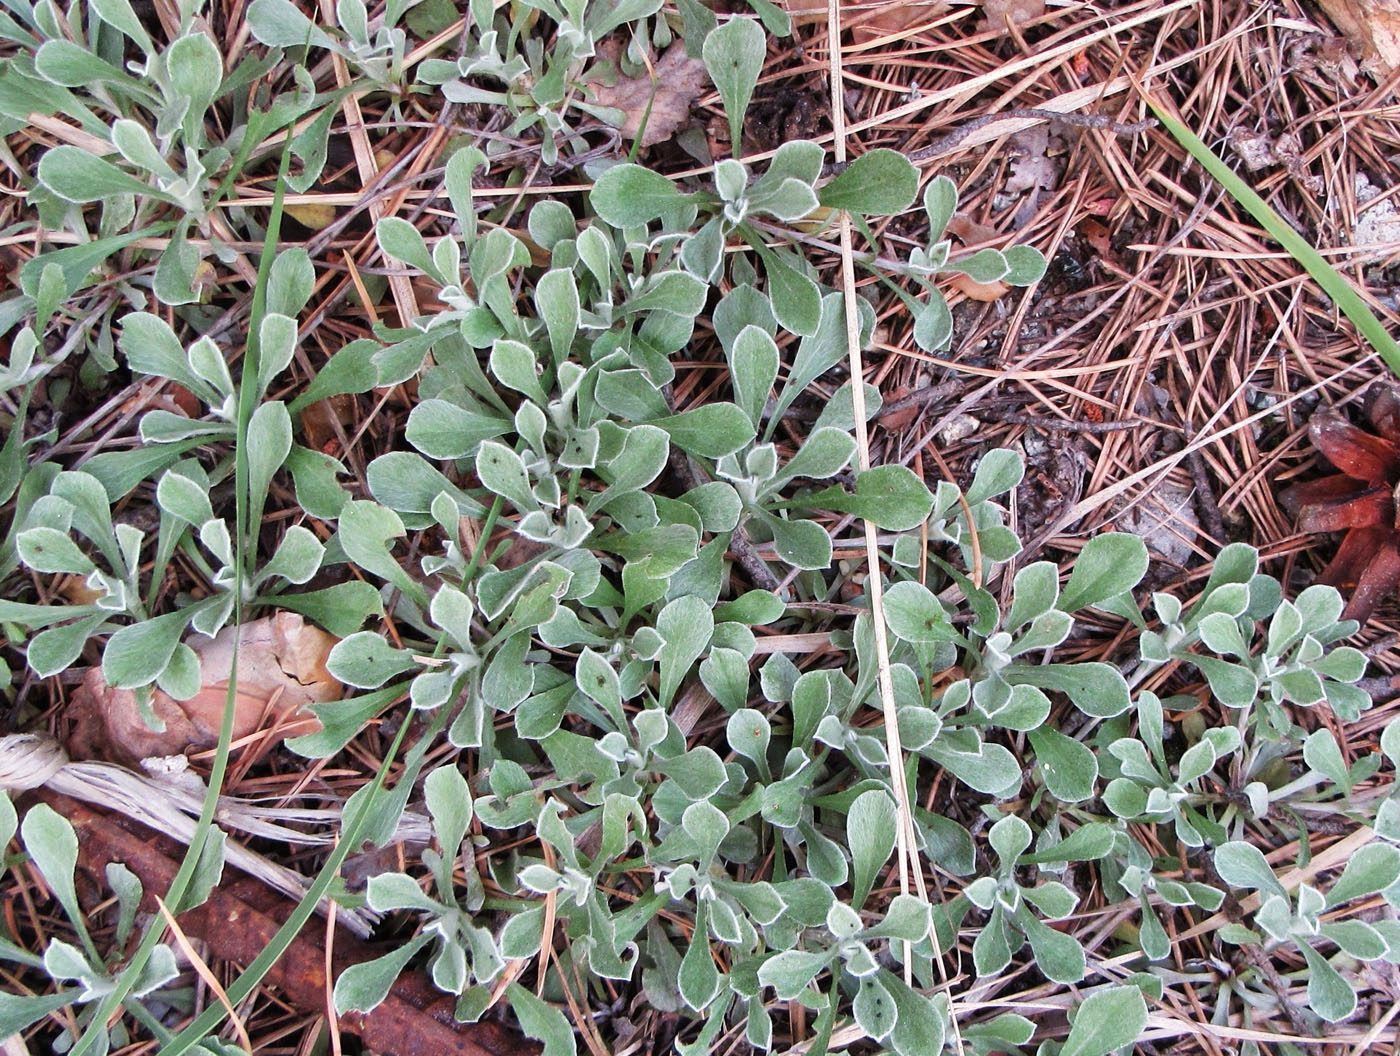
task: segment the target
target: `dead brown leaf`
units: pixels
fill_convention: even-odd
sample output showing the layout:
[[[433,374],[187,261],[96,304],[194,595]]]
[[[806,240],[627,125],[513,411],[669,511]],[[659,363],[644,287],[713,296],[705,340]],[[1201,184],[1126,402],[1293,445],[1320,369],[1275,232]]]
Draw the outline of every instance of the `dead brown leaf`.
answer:
[[[1018,25],[1040,17],[1045,13],[1046,5],[1045,0],[983,0],[986,30],[1006,33],[1009,25]]]
[[[979,282],[962,273],[954,273],[949,276],[950,284],[970,299],[981,302],[988,302],[997,300],[1009,292],[1010,287],[1005,283],[998,281],[990,283]]]
[[[1319,4],[1339,30],[1359,46],[1365,58],[1377,66],[1382,74],[1389,74],[1400,65],[1400,0],[1318,0]]]
[[[165,725],[164,733],[152,730],[141,717],[135,693],[107,685],[98,666],[90,669],[69,703],[69,715],[75,725],[68,747],[74,759],[98,758],[132,765],[147,757],[173,755],[217,745],[231,674],[235,633],[239,633],[239,659],[233,735],[236,742],[265,730],[276,732],[262,743],[318,730],[319,724],[304,708],[310,704],[340,699],[344,687],[327,672],[324,661],[337,639],[290,612],[281,612],[236,628],[228,627],[211,640],[195,634],[189,642],[201,663],[202,688],[191,700],[177,701],[158,689],[153,692],[152,710]]]
[[[621,78],[613,85],[598,84],[593,87],[596,103],[621,110],[625,116],[621,131],[625,138],[634,140],[641,134],[640,146],[647,147],[669,140],[689,122],[691,104],[707,90],[709,81],[703,62],[688,56],[679,41],[666,50],[655,64],[655,83],[650,76]],[[651,109],[646,111],[650,99]]]

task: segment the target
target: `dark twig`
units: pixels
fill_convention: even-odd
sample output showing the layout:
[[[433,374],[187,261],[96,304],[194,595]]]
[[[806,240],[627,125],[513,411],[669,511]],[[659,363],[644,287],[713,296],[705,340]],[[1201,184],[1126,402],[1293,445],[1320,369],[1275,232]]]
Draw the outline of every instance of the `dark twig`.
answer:
[[[1187,465],[1194,484],[1196,505],[1198,513],[1205,526],[1207,533],[1218,545],[1223,546],[1227,540],[1223,521],[1211,483],[1211,478],[1200,449],[1189,451],[1186,457]]]

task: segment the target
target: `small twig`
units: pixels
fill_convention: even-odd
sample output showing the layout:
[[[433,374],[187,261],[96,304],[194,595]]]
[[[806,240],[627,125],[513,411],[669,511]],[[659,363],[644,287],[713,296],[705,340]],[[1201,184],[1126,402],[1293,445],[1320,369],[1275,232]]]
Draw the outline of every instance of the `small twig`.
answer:
[[[926,146],[907,153],[908,160],[917,163],[929,160],[951,153],[965,139],[974,132],[991,125],[1008,120],[1040,119],[1064,126],[1077,128],[1108,131],[1118,135],[1138,134],[1156,126],[1158,121],[1152,119],[1131,123],[1120,123],[1103,114],[1074,114],[1039,108],[1023,108],[1008,110],[971,119]]]
[[[1211,478],[1204,461],[1201,451],[1197,449],[1190,452],[1185,459],[1194,485],[1197,510],[1209,536],[1220,546],[1224,546],[1227,540],[1224,524],[1214,492],[1211,485]]]
[[[883,403],[877,415],[878,420],[910,408],[922,407],[930,403],[934,403],[958,393],[963,390],[964,384],[961,380],[951,380],[939,384],[918,389],[906,396]]]
[[[1101,435],[1150,426],[1167,429],[1175,428],[1164,424],[1144,419],[1122,420],[1110,420],[1098,422],[1086,421],[1077,421],[1012,412],[989,411],[984,413],[1002,423],[1020,425],[1053,432]]]

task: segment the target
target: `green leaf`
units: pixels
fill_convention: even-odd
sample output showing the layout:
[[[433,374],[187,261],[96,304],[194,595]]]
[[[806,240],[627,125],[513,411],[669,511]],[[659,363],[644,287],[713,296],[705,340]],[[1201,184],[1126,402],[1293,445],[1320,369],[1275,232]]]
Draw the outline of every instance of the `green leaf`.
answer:
[[[819,202],[826,207],[866,215],[887,215],[901,213],[912,205],[918,193],[919,171],[902,152],[888,148],[878,148],[861,155],[818,192]]]
[[[854,494],[837,485],[799,496],[792,504],[808,508],[829,510],[863,517],[886,531],[907,531],[918,527],[927,519],[933,508],[933,495],[925,484],[907,466],[883,465],[858,473]]]
[[[1357,1007],[1357,996],[1349,982],[1321,955],[1303,941],[1296,945],[1303,954],[1308,967],[1308,1004],[1322,1019],[1330,1023],[1335,1023],[1350,1017]]]
[[[708,930],[708,903],[701,902],[689,945],[681,963],[678,979],[679,992],[689,1007],[698,1012],[706,1009],[720,993],[722,980],[710,949]]]
[[[785,520],[763,511],[760,518],[772,534],[775,549],[780,557],[789,564],[799,569],[824,570],[830,567],[832,554],[832,543],[829,533],[821,524],[807,520]]]
[[[109,640],[103,654],[102,664],[103,676],[110,685],[120,689],[132,689],[151,684],[164,671],[192,614],[186,609],[120,628]]]
[[[742,154],[741,142],[744,116],[761,72],[766,53],[766,34],[755,21],[732,15],[727,22],[706,35],[702,49],[702,57],[707,70],[720,95],[729,124],[731,151],[736,156]]]
[[[686,674],[709,645],[714,626],[713,609],[695,596],[684,596],[669,601],[657,616],[656,629],[664,641],[659,654],[660,668],[660,684],[658,699],[663,708],[668,708]]]
[[[1254,845],[1241,841],[1232,841],[1217,848],[1214,855],[1215,868],[1221,879],[1232,886],[1257,890],[1267,893],[1284,896],[1285,892],[1263,853]]]
[[[421,934],[381,957],[347,967],[337,978],[333,990],[333,1003],[337,1013],[370,1012],[384,1001],[393,985],[410,960],[430,939],[429,935]]]
[[[717,458],[739,451],[753,439],[757,429],[744,411],[733,403],[719,402],[693,408],[675,415],[653,420],[649,423],[666,431],[674,445],[691,454],[706,458]]]
[[[876,875],[888,859],[896,844],[896,810],[894,802],[883,789],[873,789],[863,793],[852,802],[846,819],[848,844],[852,858],[852,905],[857,908],[863,905],[873,886]]]
[[[735,401],[748,417],[756,433],[760,425],[763,409],[778,375],[779,361],[778,349],[772,337],[760,327],[751,324],[745,326],[727,349]]]
[[[958,637],[940,601],[929,589],[914,581],[905,581],[892,585],[884,594],[885,619],[890,629],[898,638],[913,644],[928,644],[940,641],[956,641]]]
[[[53,1013],[74,1003],[79,998],[79,990],[62,990],[52,994],[23,996],[7,993],[0,993],[0,1032],[6,1037],[17,1034]]]
[[[57,196],[67,201],[82,204],[100,201],[123,194],[147,195],[165,201],[172,201],[170,197],[121,170],[111,163],[74,146],[60,145],[47,151],[40,160],[37,171],[40,182]]]
[[[1068,1037],[1061,1051],[1061,1056],[1105,1056],[1136,1041],[1148,1023],[1148,1010],[1141,991],[1136,986],[1114,986],[1091,994],[1079,1007]]]
[[[336,643],[326,660],[327,669],[335,678],[349,686],[361,689],[375,689],[398,675],[417,668],[417,664],[407,651],[393,648],[378,632],[360,631]]]
[[[1004,677],[1013,684],[1032,685],[1042,689],[1056,690],[1065,693],[1080,711],[1097,718],[1112,718],[1128,710],[1132,705],[1126,680],[1115,666],[1096,662],[1082,662],[1070,664],[1052,664],[1035,667],[1021,663],[1004,669]]]
[[[1099,860],[1107,856],[1113,848],[1114,834],[1112,827],[1104,823],[1093,822],[1080,826],[1059,842],[1039,851],[1021,856],[1018,864],[1051,864],[1067,862]]]
[[[482,441],[493,440],[511,430],[512,423],[498,417],[467,409],[445,400],[428,398],[417,404],[410,413],[405,432],[406,440],[424,454],[433,459],[452,459],[474,457]]]
[[[590,194],[590,203],[598,216],[611,225],[621,228],[641,226],[655,220],[672,211],[689,199],[682,195],[673,182],[662,175],[639,165],[626,163],[611,167],[598,177]]]
[[[756,973],[761,985],[773,988],[778,998],[785,1001],[794,999],[805,990],[814,978],[831,963],[831,954],[793,949],[781,952],[765,960]]]
[[[355,500],[346,503],[341,510],[337,538],[346,556],[366,571],[385,579],[425,606],[428,600],[424,588],[409,576],[389,552],[390,540],[407,535],[402,520],[391,510],[372,501]]]
[[[1330,908],[1350,900],[1383,891],[1391,887],[1400,877],[1400,849],[1386,843],[1371,843],[1362,847],[1349,858],[1341,876],[1335,881],[1328,892],[1326,906]]]
[[[79,575],[86,575],[94,570],[94,564],[65,533],[51,527],[37,526],[19,533],[16,539],[16,550],[21,561],[33,571],[46,574],[67,573]]]
[[[526,1036],[544,1042],[543,1056],[575,1056],[577,1050],[574,1032],[565,1016],[557,1008],[548,1004],[518,983],[511,983],[506,992],[521,1030]]]
[[[925,1056],[943,1052],[946,1032],[945,1014],[931,999],[916,991],[894,973],[882,968],[878,978],[893,1000],[897,1010],[896,1022],[889,1040],[890,1046],[898,1056]]]
[[[73,826],[46,803],[38,803],[29,809],[23,818],[20,829],[25,849],[70,920],[81,928],[86,919],[78,901],[74,880],[78,854],[78,841]]]
[[[1058,604],[1061,611],[1070,613],[1129,591],[1140,582],[1148,567],[1147,546],[1139,536],[1124,532],[1109,532],[1093,537],[1081,550]]]
[[[1029,731],[1028,735],[1035,750],[1037,763],[1048,790],[1059,800],[1070,803],[1081,802],[1092,797],[1098,774],[1097,760],[1093,752],[1082,743],[1048,728]]]
[[[890,1034],[895,1026],[897,1011],[893,998],[876,976],[860,979],[860,987],[851,1009],[857,1024],[873,1041],[881,1041]]]

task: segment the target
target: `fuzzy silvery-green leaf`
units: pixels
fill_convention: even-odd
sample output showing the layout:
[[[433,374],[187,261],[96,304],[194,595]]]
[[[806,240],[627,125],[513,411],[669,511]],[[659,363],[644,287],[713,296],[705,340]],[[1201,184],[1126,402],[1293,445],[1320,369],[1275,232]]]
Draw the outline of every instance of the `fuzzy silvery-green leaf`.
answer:
[[[289,0],[255,0],[247,9],[246,17],[248,25],[254,37],[263,43],[274,47],[295,48],[305,45],[336,50],[334,42],[326,33],[317,27]]]
[[[865,470],[858,474],[854,493],[837,485],[802,495],[797,501],[801,506],[857,515],[888,531],[905,531],[914,529],[926,520],[933,508],[933,496],[925,484],[906,466],[884,465]]]
[[[1034,917],[1024,905],[1016,914],[1016,920],[1031,946],[1037,965],[1046,976],[1054,981],[1069,984],[1077,983],[1084,977],[1087,967],[1083,948],[1073,936],[1050,927]]]
[[[720,402],[699,406],[674,415],[652,419],[650,425],[662,428],[676,446],[693,455],[706,458],[717,458],[739,451],[755,437],[756,429],[746,413],[733,403]]]
[[[26,650],[26,657],[30,667],[41,678],[51,677],[66,669],[77,660],[90,637],[101,632],[108,618],[105,613],[98,613],[65,625],[49,628],[31,637]]]
[[[483,441],[493,440],[510,430],[512,424],[507,420],[465,408],[445,400],[428,398],[417,404],[410,413],[405,433],[406,439],[417,449],[434,459],[454,459],[472,456]]]
[[[887,1043],[898,1056],[925,1056],[943,1051],[946,1032],[945,1015],[931,1000],[908,985],[897,974],[882,968],[878,977],[896,1005],[896,1023]]]
[[[957,635],[940,601],[928,588],[914,581],[904,581],[893,585],[884,594],[885,619],[890,630],[902,640],[916,644],[926,644],[942,641],[956,640]]]
[[[335,678],[349,686],[362,689],[375,689],[398,675],[417,668],[417,664],[406,650],[394,649],[380,633],[362,630],[336,643],[327,658],[326,667]]]
[[[669,601],[657,616],[656,629],[664,641],[659,655],[661,679],[658,700],[663,708],[669,707],[684,677],[709,645],[713,632],[713,610],[701,600],[692,596],[685,596]]]
[[[1135,587],[1146,573],[1148,562],[1146,545],[1140,537],[1127,532],[1109,532],[1094,537],[1082,548],[1058,603],[1060,610],[1070,613],[1119,595]]]
[[[1037,763],[1049,791],[1063,802],[1081,802],[1093,796],[1098,773],[1097,759],[1090,749],[1078,741],[1050,729],[1031,730],[1028,735],[1035,750]]]
[[[873,789],[863,793],[852,802],[846,818],[847,842],[852,856],[852,904],[858,907],[863,905],[873,886],[875,877],[888,859],[895,846],[897,826],[895,804],[887,793],[879,789]]]
[[[703,42],[702,53],[705,66],[722,99],[730,130],[730,142],[734,152],[739,154],[744,117],[764,62],[767,41],[764,31],[755,21],[732,15],[729,20],[708,34]]]
[[[913,203],[917,194],[919,172],[903,153],[889,148],[878,148],[861,155],[819,191],[818,197],[822,206],[865,215],[888,215],[902,212]]]
[[[395,512],[375,502],[356,500],[345,503],[340,513],[337,537],[346,556],[361,568],[389,581],[425,606],[427,599],[424,589],[408,576],[398,562],[389,553],[390,541],[407,534],[402,521]]]
[[[796,950],[786,950],[767,959],[758,969],[758,977],[762,986],[772,987],[780,1000],[793,1000],[806,989],[813,979],[831,963],[831,954]]]
[[[771,728],[767,718],[764,714],[752,708],[741,708],[730,715],[726,729],[727,739],[732,749],[738,754],[754,762],[757,766],[761,777],[766,781],[771,780],[767,754],[771,736]]]
[[[1080,710],[1089,715],[1100,718],[1110,718],[1123,713],[1132,707],[1127,682],[1115,666],[1097,662],[1068,664],[1052,664],[1033,667],[1025,664],[1017,664],[1004,670],[1006,680],[1015,684],[1024,684],[1065,693]]]
[[[1009,285],[1019,287],[1029,286],[1040,280],[1045,275],[1048,263],[1044,255],[1036,248],[1026,245],[1013,245],[1002,251],[1009,270],[1001,279]]]
[[[123,627],[109,639],[103,653],[102,668],[104,677],[111,686],[123,689],[133,689],[153,683],[165,668],[191,616],[187,610],[157,617]]]
[[[877,977],[862,978],[852,1009],[857,1025],[874,1041],[881,1041],[893,1031],[897,1016],[897,1009],[889,992]]]
[[[719,995],[723,982],[710,950],[708,930],[708,904],[701,902],[689,945],[681,963],[678,979],[679,990],[687,1005],[696,1011],[704,1011]]]
[[[746,325],[727,350],[736,404],[745,412],[756,433],[759,427],[764,407],[778,375],[779,360],[778,349],[772,337],[760,326]]]
[[[949,261],[941,270],[949,272],[962,273],[977,282],[987,284],[1000,281],[1008,275],[1011,267],[1004,254],[994,249],[983,249],[969,256]]]
[[[411,959],[429,940],[430,936],[421,934],[378,958],[350,966],[337,977],[333,991],[333,1004],[338,1014],[371,1011],[384,1001],[391,988]]]
[[[1400,850],[1388,843],[1373,842],[1363,846],[1350,857],[1341,875],[1333,884],[1327,894],[1327,904],[1329,908],[1350,900],[1386,890],[1400,880]]]
[[[1148,1022],[1148,1010],[1141,991],[1136,986],[1114,986],[1091,994],[1078,1008],[1068,1037],[1061,1051],[1061,1056],[1105,1056],[1131,1044],[1138,1039]]]
[[[74,1003],[79,997],[79,992],[74,990],[61,990],[52,994],[20,996],[16,994],[0,993],[0,1032],[4,1032],[6,1037],[17,1034],[53,1013]]]
[[[672,181],[658,173],[639,165],[624,163],[608,169],[597,178],[589,197],[590,204],[600,217],[608,223],[618,228],[635,227],[649,223],[672,211],[686,200]]]
[[[1308,1004],[1321,1018],[1330,1023],[1335,1023],[1347,1018],[1356,1010],[1357,996],[1350,983],[1325,958],[1306,943],[1298,943],[1297,948],[1303,953],[1308,969]]]
[[[1349,795],[1352,783],[1349,769],[1333,734],[1324,727],[1311,734],[1304,743],[1303,750],[1304,760],[1311,769],[1321,774]]]
[[[78,854],[78,840],[72,825],[46,803],[37,803],[27,811],[20,825],[20,833],[27,853],[49,888],[72,922],[81,928],[86,918],[81,909],[74,884],[74,878]]]
[[[1080,826],[1059,842],[1032,853],[1021,855],[1019,864],[1047,864],[1097,860],[1104,858],[1113,849],[1114,835],[1112,827],[1103,823],[1091,822]]]
[[[1214,854],[1215,867],[1221,879],[1232,886],[1252,889],[1271,894],[1285,895],[1284,889],[1261,851],[1253,845],[1242,841],[1232,841],[1217,848]]]
[[[922,203],[929,221],[929,238],[932,243],[940,240],[948,223],[952,217],[957,205],[957,185],[947,176],[941,174],[927,184],[923,193]]]
[[[511,983],[506,992],[513,1011],[523,1033],[532,1038],[544,1042],[543,1056],[575,1056],[577,1051],[574,1031],[561,1011],[548,1004],[518,983]]]
[[[783,560],[796,568],[815,570],[829,568],[833,548],[830,536],[822,525],[808,520],[783,519],[763,511],[759,517],[773,536],[774,549]]]
[[[223,76],[223,58],[213,41],[203,32],[196,31],[187,34],[174,41],[165,52],[165,65],[171,88],[188,101],[185,123],[187,137],[202,126],[206,110],[217,95]]]
[[[168,196],[118,168],[109,162],[74,146],[60,145],[47,151],[40,160],[37,171],[40,182],[57,196],[67,201],[81,204],[100,201],[124,194],[145,195],[167,201],[171,200]]]
[[[67,573],[85,576],[94,570],[94,564],[65,533],[49,527],[38,526],[19,533],[16,539],[16,550],[21,561],[33,571],[48,574]]]

